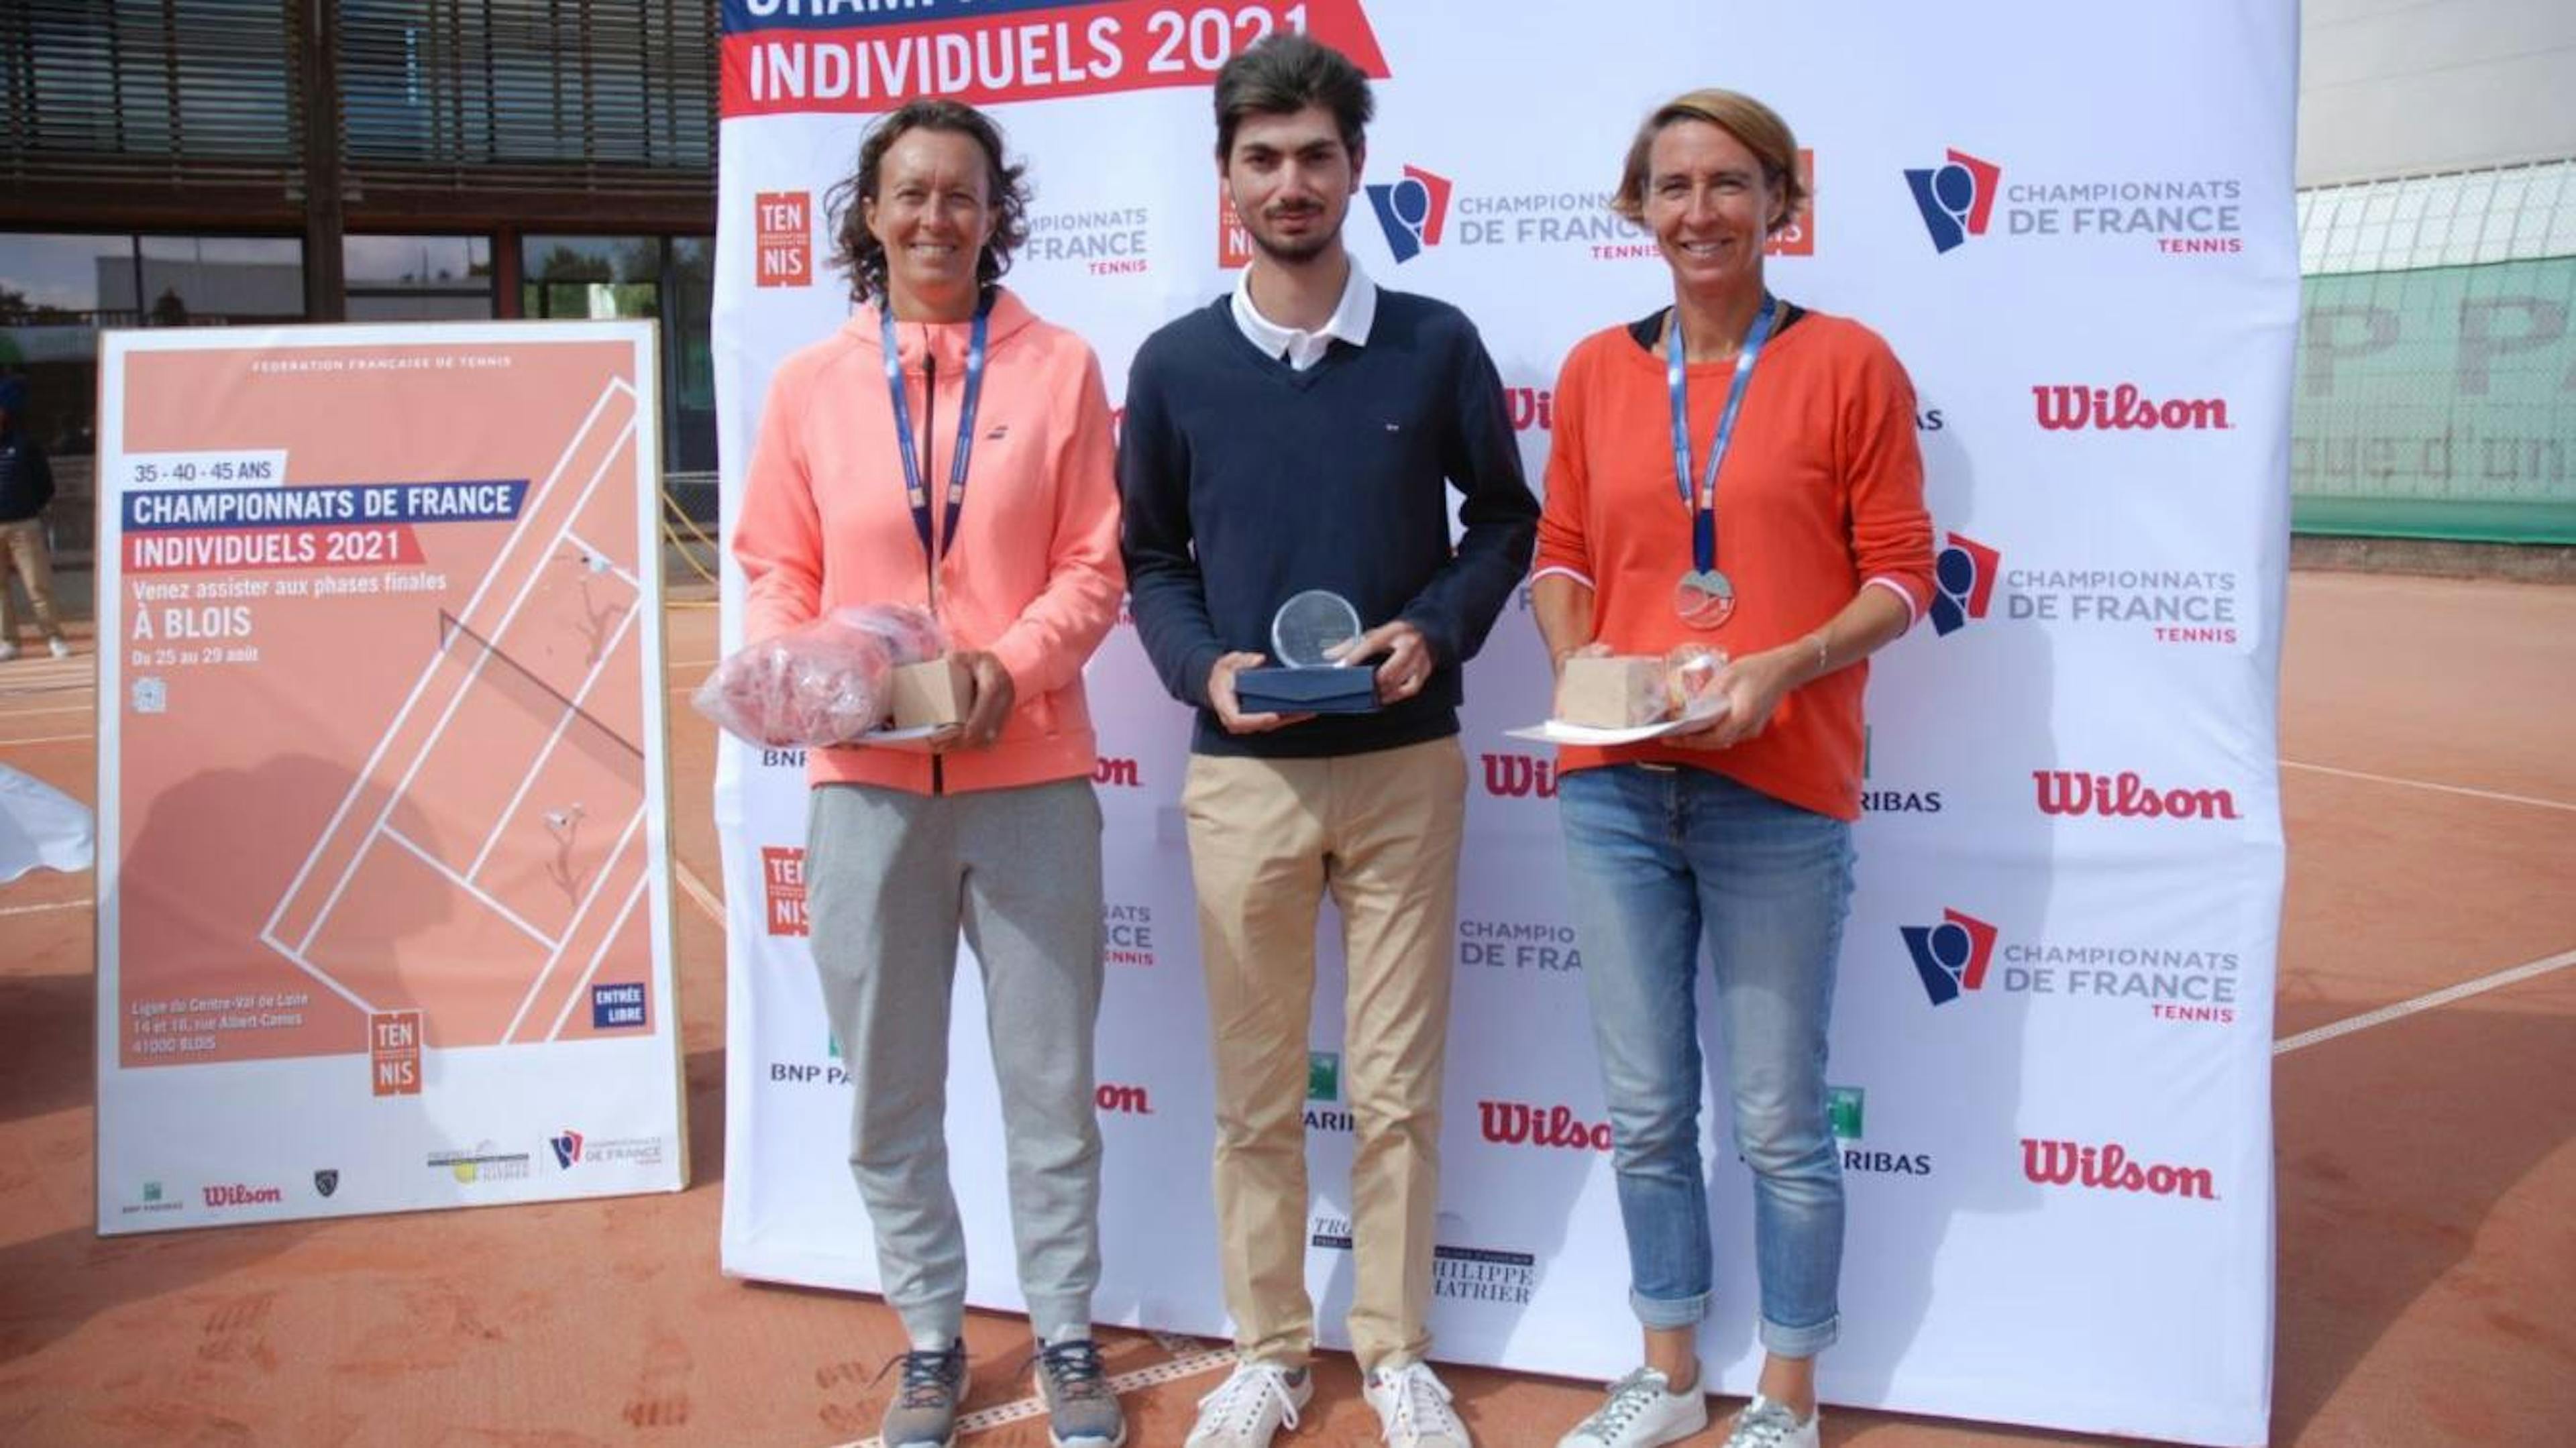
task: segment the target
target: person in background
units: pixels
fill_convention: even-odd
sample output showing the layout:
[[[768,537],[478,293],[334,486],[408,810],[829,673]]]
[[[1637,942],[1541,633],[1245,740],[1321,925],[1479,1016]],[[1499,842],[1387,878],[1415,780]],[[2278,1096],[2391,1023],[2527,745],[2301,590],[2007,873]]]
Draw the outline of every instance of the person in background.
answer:
[[[53,572],[43,515],[55,492],[49,458],[24,424],[28,391],[22,378],[0,378],[0,662],[15,659],[19,654],[17,614],[7,575],[13,574],[28,597],[28,606],[53,658],[69,658],[73,650],[60,625],[53,592]]]
[[[1844,1197],[1825,1074],[1834,971],[1852,878],[1851,822],[1859,815],[1866,657],[1907,630],[1930,599],[1932,555],[1910,381],[1887,345],[1864,325],[1775,298],[1764,281],[1765,241],[1797,216],[1805,196],[1790,127],[1766,105],[1739,93],[1702,89],[1655,109],[1632,139],[1612,207],[1650,231],[1670,272],[1671,305],[1578,342],[1560,374],[1533,593],[1534,615],[1559,670],[1576,652],[1657,655],[1697,642],[1732,656],[1714,684],[1726,707],[1697,728],[1636,745],[1561,750],[1558,793],[1578,936],[1613,1132],[1613,1162],[1645,1359],[1560,1448],[1646,1448],[1698,1433],[1708,1423],[1696,1341],[1714,1286],[1698,1112],[1704,1076],[1694,995],[1703,947],[1712,963],[1735,1145],[1752,1171],[1762,1367],[1757,1394],[1731,1427],[1728,1448],[1816,1448],[1815,1356],[1836,1340]]]
[[[952,986],[960,931],[980,964],[1002,1111],[1019,1278],[1037,1338],[1037,1379],[1057,1448],[1117,1448],[1127,1430],[1092,1337],[1101,1143],[1095,1108],[1094,1033],[1103,987],[1102,817],[1092,782],[1097,759],[1081,670],[1115,620],[1123,588],[1111,418],[1097,357],[1078,336],[1042,321],[998,280],[1025,234],[1027,188],[990,119],[959,102],[920,99],[892,111],[867,134],[839,202],[837,257],[859,309],[839,330],[782,363],[766,398],[733,547],[748,579],[745,638],[763,640],[855,603],[926,605],[943,626],[970,696],[963,722],[919,753],[879,747],[812,748],[807,877],[811,952],[854,1088],[849,1164],[875,1233],[884,1293],[912,1340],[881,1436],[887,1448],[950,1444],[967,1378],[962,1329],[968,1265],[943,1132]]]

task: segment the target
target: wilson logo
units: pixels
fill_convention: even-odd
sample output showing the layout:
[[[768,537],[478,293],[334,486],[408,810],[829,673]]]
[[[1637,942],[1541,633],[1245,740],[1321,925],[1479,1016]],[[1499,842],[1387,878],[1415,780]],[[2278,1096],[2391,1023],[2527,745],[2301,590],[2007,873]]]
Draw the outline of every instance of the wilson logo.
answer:
[[[2123,383],[2114,388],[2043,384],[2032,388],[2038,425],[2047,430],[2222,430],[2231,428],[2226,401],[2222,398],[2157,400],[2146,397],[2136,385]]]
[[[2177,788],[2160,792],[2146,785],[2134,771],[2114,776],[2054,770],[2033,771],[2037,806],[2044,815],[2089,815],[2119,818],[2149,818],[2233,820],[2242,818],[2230,790]]]
[[[2024,1175],[2033,1183],[2049,1186],[2077,1186],[2097,1190],[2217,1200],[2210,1169],[2141,1163],[2130,1159],[2125,1147],[2116,1142],[2097,1147],[2069,1141],[2021,1139]]]
[[[1101,786],[1127,788],[1142,788],[1140,761],[1132,758],[1099,757],[1095,763],[1094,783]]]
[[[275,1187],[255,1187],[239,1184],[210,1185],[200,1189],[204,1204],[207,1208],[229,1208],[282,1203],[283,1191]]]
[[[1489,795],[1507,798],[1554,798],[1558,792],[1554,765],[1548,761],[1527,754],[1482,754],[1485,788]]]
[[[1506,388],[1507,415],[1515,432],[1523,432],[1532,430],[1551,431],[1553,424],[1553,392],[1549,389],[1526,387]]]
[[[1136,1115],[1154,1115],[1147,1088],[1140,1086],[1103,1083],[1097,1086],[1095,1093],[1095,1104],[1098,1111],[1111,1114]]]
[[[1542,1107],[1522,1103],[1489,1101],[1479,1102],[1481,1132],[1486,1140],[1491,1143],[1607,1152],[1613,1147],[1612,1127],[1607,1123],[1585,1123],[1566,1106]]]

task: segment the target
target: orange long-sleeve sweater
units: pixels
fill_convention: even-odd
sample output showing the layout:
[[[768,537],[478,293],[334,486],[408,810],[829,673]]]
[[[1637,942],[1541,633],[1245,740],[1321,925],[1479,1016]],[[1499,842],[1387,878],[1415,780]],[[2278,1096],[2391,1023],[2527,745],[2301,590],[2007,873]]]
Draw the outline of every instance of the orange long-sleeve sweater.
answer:
[[[836,334],[787,358],[772,380],[732,545],[748,579],[745,638],[760,640],[849,603],[930,603],[958,649],[989,649],[1012,677],[1016,703],[998,741],[989,748],[955,750],[942,757],[944,788],[957,792],[1090,776],[1096,752],[1081,669],[1115,619],[1124,587],[1111,419],[1097,358],[1079,336],[1039,320],[1012,292],[999,291],[993,308],[968,489],[956,533],[932,578],[905,495],[876,310],[862,307]],[[896,335],[915,425],[929,437],[922,470],[939,524],[955,440],[970,324],[899,323]],[[808,774],[814,783],[859,782],[929,793],[935,776],[929,755],[878,748],[810,749]],[[924,394],[936,358],[936,399]]]
[[[1593,587],[1595,638],[1622,654],[1660,654],[1685,641],[1705,642],[1741,657],[1799,639],[1826,623],[1865,586],[1891,587],[1918,618],[1931,599],[1932,550],[1910,380],[1882,338],[1853,320],[1809,311],[1775,335],[1756,364],[1717,487],[1718,562],[1737,590],[1732,620],[1714,632],[1690,628],[1673,609],[1674,584],[1692,567],[1690,516],[1677,491],[1664,363],[1623,324],[1586,337],[1566,358],[1556,388],[1554,434],[1533,577],[1564,573]],[[1660,743],[1560,750],[1562,772],[1628,761],[1711,769],[1789,803],[1847,820],[1859,817],[1866,663],[1838,670],[1789,694],[1761,735],[1722,751],[1687,750]],[[1690,367],[1688,408],[1695,469],[1703,468],[1735,364],[1726,361]]]

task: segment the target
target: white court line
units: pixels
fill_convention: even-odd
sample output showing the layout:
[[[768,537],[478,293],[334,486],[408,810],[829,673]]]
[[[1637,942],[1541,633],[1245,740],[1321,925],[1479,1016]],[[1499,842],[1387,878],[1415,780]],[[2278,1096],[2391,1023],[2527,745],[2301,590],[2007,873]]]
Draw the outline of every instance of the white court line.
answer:
[[[1208,1351],[1107,1378],[1107,1388],[1116,1395],[1202,1375],[1234,1364],[1237,1356],[1231,1349]],[[962,1437],[1045,1414],[1043,1398],[1032,1397],[966,1414],[955,1420],[956,1435]],[[838,1446],[842,1448],[882,1448],[882,1439],[874,1436]]]
[[[642,590],[639,580],[632,572],[618,565],[611,559],[606,551],[591,544],[579,534],[571,532],[567,526],[564,536],[579,546],[587,556],[602,560],[606,565],[608,571],[626,583],[640,594]]]
[[[604,858],[564,929],[562,942],[548,942],[551,954],[499,1040],[505,1044],[510,1042],[556,966],[561,960],[564,948],[577,934],[607,878],[644,822],[648,810],[639,805],[608,855]]]
[[[2280,766],[2342,777],[2448,793],[2471,797],[2565,811],[2576,812],[2576,803],[2572,803],[2514,794],[2371,773],[2282,759]]]
[[[709,918],[719,925],[725,924],[724,906],[721,899],[711,891],[705,882],[683,863],[673,860],[673,869],[679,886]]]
[[[85,705],[59,708],[19,710],[0,709],[0,720],[29,718],[43,715],[82,714],[95,714],[95,705]]]
[[[550,1042],[557,1040],[583,993],[593,980],[609,948],[618,938],[628,917],[632,914],[637,901],[643,894],[649,881],[649,874],[639,871],[639,876],[610,926],[603,934],[580,978],[575,982],[545,1038]]]
[[[403,847],[468,895],[550,950],[560,950],[558,943],[494,898],[485,893],[396,829],[388,827],[378,830],[379,835]]]
[[[64,735],[0,739],[0,747],[57,743],[77,741],[89,741],[95,739],[95,730],[89,732]]]
[[[515,813],[572,721],[582,713],[581,705],[610,661],[615,657],[629,626],[641,613],[631,604],[621,618],[618,628],[590,669],[507,804],[495,819],[492,829],[466,873],[469,879],[478,876],[503,830]]]
[[[77,908],[90,908],[93,902],[85,899],[69,900],[17,906],[0,907],[0,917],[15,916]]]
[[[485,660],[498,650],[498,640],[505,637],[516,615],[534,589],[555,546],[562,539],[568,520],[539,551],[537,566],[530,568],[481,652],[477,653],[464,678],[431,728],[426,739],[388,796],[370,830],[370,834],[388,829],[387,823],[397,805],[407,799],[417,774],[438,745],[444,741],[448,727],[478,681]],[[567,518],[577,516],[637,429],[635,419],[629,418],[612,440],[610,448],[575,501]],[[329,894],[302,943],[307,945],[334,911],[355,873],[356,857]],[[442,660],[448,656],[451,641],[465,632],[462,627],[443,641],[414,691],[414,699]],[[499,576],[501,562],[515,546],[515,534],[473,597],[479,602],[483,589]],[[411,706],[409,701],[378,747],[379,754],[399,730]],[[331,837],[328,833],[313,847],[316,857]],[[375,762],[371,757],[367,772],[359,777],[362,786],[371,773]],[[470,601],[466,613],[457,616],[458,622],[471,615],[474,604]],[[281,900],[279,908],[282,912],[287,901]],[[612,387],[623,385],[612,381]]]
[[[2500,971],[2274,1042],[2273,1052],[2276,1056],[2386,1023],[2559,970],[2576,963],[2576,950],[2572,950]]]
[[[437,673],[447,651],[444,639],[439,650],[425,666],[400,709],[376,745],[270,915],[261,933],[264,940],[275,932],[289,906],[299,898],[312,869],[363,792],[383,756]],[[550,492],[571,466],[583,442],[618,394],[633,399],[633,388],[613,377],[577,427],[548,474],[542,491]],[[532,532],[530,515],[524,512],[457,618],[470,618],[520,544]],[[623,431],[634,426],[631,418],[621,428],[621,436],[610,445],[611,456],[623,443]],[[378,826],[390,815],[391,803],[379,817]],[[337,890],[323,907],[326,914],[336,899]],[[309,945],[314,933],[308,930],[303,942]]]
[[[370,1002],[356,994],[353,989],[311,963],[298,951],[275,937],[265,926],[259,934],[259,940],[279,952],[282,957],[311,976],[324,987],[341,997],[361,1012],[371,1016],[377,1012]]]

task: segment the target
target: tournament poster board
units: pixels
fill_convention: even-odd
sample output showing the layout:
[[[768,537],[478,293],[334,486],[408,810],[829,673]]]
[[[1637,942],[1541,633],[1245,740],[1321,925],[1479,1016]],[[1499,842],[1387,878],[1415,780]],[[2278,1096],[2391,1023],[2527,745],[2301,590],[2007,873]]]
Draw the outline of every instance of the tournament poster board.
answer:
[[[373,325],[110,332],[101,353],[97,1229],[109,1233],[676,1189],[687,1178],[669,912],[655,346],[650,322]]]
[[[1548,452],[1557,366],[1578,339],[1670,300],[1653,243],[1606,213],[1620,155],[1650,106],[1701,84],[1759,94],[1796,127],[1817,200],[1771,251],[1774,291],[1879,330],[1912,374],[1942,586],[1929,617],[1873,661],[1858,882],[1839,965],[1831,1079],[1849,1200],[1840,1343],[1819,1362],[1827,1402],[2210,1443],[2266,1437],[2272,1321],[2270,1039],[2282,869],[2275,735],[2297,281],[2292,168],[2297,12],[2276,0],[2200,0],[2159,10],[2156,24],[1990,3],[1871,11],[1659,0],[1588,9],[1469,0],[849,5],[728,2],[715,335],[724,498],[735,507],[770,371],[847,316],[824,204],[872,115],[922,92],[985,105],[1005,127],[1037,195],[1009,286],[1098,351],[1116,407],[1130,357],[1154,327],[1225,292],[1248,253],[1220,203],[1207,84],[1226,53],[1271,28],[1302,25],[1372,74],[1379,108],[1344,238],[1378,284],[1442,297],[1468,312],[1498,364],[1534,486]],[[1467,672],[1468,838],[1462,868],[1432,1313],[1433,1359],[1601,1378],[1633,1367],[1636,1338],[1548,753],[1504,736],[1546,711],[1549,669],[1522,597]],[[1123,619],[1088,668],[1105,836],[1109,980],[1097,1039],[1105,1162],[1100,1320],[1225,1335],[1208,1189],[1213,1097],[1180,793],[1189,731]],[[802,757],[723,744],[716,799],[730,914],[725,1270],[747,1277],[874,1291],[877,1263],[846,1164],[849,1088],[804,948]],[[951,1169],[966,1215],[972,1303],[1017,1310],[998,1118],[972,958],[961,962],[948,1080]],[[1351,1110],[1343,1084],[1340,962],[1327,910],[1309,1048],[1310,1286],[1328,1347],[1349,1301]],[[1702,1109],[1719,1274],[1701,1353],[1721,1391],[1748,1392],[1756,1375],[1749,1186],[1716,1102]],[[727,641],[738,641],[742,580],[727,572]]]

